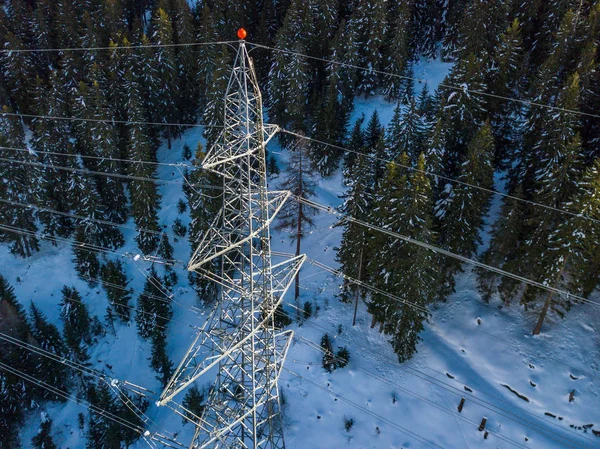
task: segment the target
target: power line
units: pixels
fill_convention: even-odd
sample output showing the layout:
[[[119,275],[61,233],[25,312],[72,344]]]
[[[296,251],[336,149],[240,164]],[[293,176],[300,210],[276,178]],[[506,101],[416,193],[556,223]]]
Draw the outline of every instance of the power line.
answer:
[[[290,197],[304,204],[367,228],[424,248],[434,252],[460,261],[516,280],[539,288],[548,291],[585,303],[600,306],[600,303],[585,298],[551,286],[527,278],[478,261],[421,241],[349,216],[344,216],[338,212],[331,206],[323,205],[314,201],[299,197],[293,194]]]
[[[158,126],[190,127],[203,127],[222,128],[225,126],[221,125],[194,123],[157,122],[136,121],[111,119],[97,118],[68,117],[60,116],[19,113],[8,112],[0,111],[0,115],[23,118],[29,118],[56,121],[96,122],[97,123],[114,124],[135,125]]]
[[[407,364],[394,364],[372,352],[372,348],[358,342],[342,337],[338,334],[335,338],[342,339],[354,345],[365,349],[377,359],[390,366],[401,369],[409,374],[414,376],[439,388],[441,388],[459,397],[464,397],[466,391],[450,385],[423,372]],[[493,403],[469,394],[469,398],[478,405],[488,410],[498,414],[518,424],[529,423],[524,425],[528,428],[535,431],[548,431],[539,425]],[[527,410],[515,406],[511,403],[501,398],[484,391],[479,392],[485,395],[491,397],[504,403],[515,409],[536,419],[537,417]],[[306,321],[302,324],[328,333],[328,329],[315,323]],[[562,435],[549,430],[555,437],[564,439],[568,443],[572,443]],[[546,422],[564,431],[559,425],[550,421]],[[302,310],[290,303],[285,303],[298,311]],[[430,369],[437,374],[444,375],[444,374],[430,368],[424,364],[425,367]],[[576,435],[587,440],[592,441],[584,436]],[[555,441],[562,443],[554,438],[549,437]],[[460,383],[457,379],[454,381]]]
[[[50,385],[13,367],[7,365],[0,361],[0,368],[37,386],[47,390],[58,396],[70,401],[74,402],[87,408],[102,416],[104,416],[120,425],[129,429],[137,433],[141,436],[144,436],[144,429],[106,410],[100,408],[82,399],[75,397],[73,397],[68,393],[56,387]]]
[[[22,152],[35,156],[39,153],[44,154],[77,158],[105,161],[110,161],[134,164],[144,164],[160,166],[175,167],[188,167],[192,168],[196,166],[191,164],[177,163],[163,163],[154,161],[125,159],[100,156],[96,156],[76,154],[66,153],[34,149],[0,146],[0,149]]]
[[[319,269],[320,271],[314,274],[328,273],[341,278],[352,284],[354,284],[360,287],[406,305],[416,310],[423,311],[423,308],[419,305],[402,299],[385,291],[379,289],[363,281],[351,277],[343,273],[341,270],[331,267],[307,257],[305,262],[309,263]],[[458,322],[458,325],[466,329],[475,330],[499,341],[506,342],[506,339],[483,330],[479,327]],[[570,369],[573,367],[559,361],[552,360],[552,363],[559,364]],[[301,312],[302,310],[289,303],[287,304]],[[482,303],[487,307],[492,307],[488,303]],[[274,255],[286,254],[288,253],[274,253]],[[533,358],[530,354],[526,354],[528,357]],[[590,377],[598,377],[592,374],[591,373]],[[305,287],[300,287],[306,290],[309,290]],[[308,279],[308,276],[303,279]]]
[[[51,236],[34,231],[3,224],[0,224],[0,230],[23,235],[33,236],[40,239],[51,241],[57,243],[65,243],[74,247],[78,250],[108,254],[113,254],[122,257],[137,258],[149,262],[162,264],[166,266],[174,266],[178,264],[182,264],[182,262],[178,260],[166,260],[139,254],[133,254],[128,252],[120,253],[112,249],[101,246],[54,236]]]
[[[229,45],[237,43],[240,41],[215,41],[211,42],[198,42],[184,43],[162,44],[145,44],[124,46],[92,47],[75,47],[53,48],[16,49],[6,49],[0,50],[0,53],[20,53],[43,52],[56,52],[79,51],[86,51],[125,50],[146,49],[159,48],[182,47],[204,46]]]
[[[461,420],[476,427],[479,427],[480,423],[472,420],[463,415],[445,407],[421,395],[387,379],[363,368],[356,366],[352,368],[362,372],[366,375],[386,384],[390,385],[411,396],[436,408],[441,411]],[[325,355],[329,355],[335,360],[341,359],[333,353],[330,353],[322,348],[321,346],[305,338],[294,335],[293,339]],[[526,446],[514,440],[499,433],[488,431],[491,435],[494,435],[498,438],[518,447],[526,448]],[[292,359],[293,362],[305,364],[308,362],[299,361]]]
[[[300,379],[311,384],[317,388],[354,407],[375,418],[384,422],[402,433],[431,448],[445,449],[443,447],[428,439],[384,417],[383,416],[368,409],[322,385],[315,382],[287,368],[283,367],[287,372]]]
[[[406,169],[442,179],[453,183],[480,190],[484,192],[496,195],[526,204],[538,207],[591,221],[600,224],[600,219],[596,219],[582,214],[562,209],[509,194],[501,192],[497,190],[476,185],[462,181],[433,172],[402,164],[402,163],[378,157],[377,156],[346,148],[342,146],[326,142],[284,129],[281,129],[280,131],[299,138],[314,142],[318,144],[335,148],[348,153],[352,153],[385,163],[390,163]]]
[[[420,84],[427,83],[428,80],[418,78],[380,70],[358,66],[359,65],[350,64],[319,57],[307,55],[302,53],[250,42],[248,44],[252,46],[302,58],[310,59],[358,70],[365,72],[389,76],[401,79],[416,81]],[[588,113],[576,110],[557,107],[546,104],[533,101],[499,95],[483,91],[468,88],[465,86],[456,86],[443,82],[438,84],[439,86],[458,91],[499,99],[515,102],[528,106],[532,106],[544,108],[552,111],[556,111],[596,118],[600,118],[599,114]]]
[[[37,167],[41,167],[64,171],[73,172],[88,175],[112,177],[121,179],[142,181],[147,182],[152,182],[158,184],[182,184],[182,179],[168,180],[151,178],[132,175],[126,175],[118,173],[91,170],[72,167],[67,167],[44,163],[20,160],[9,158],[0,158],[0,161]],[[185,182],[194,187],[214,189],[218,189],[222,190],[223,186],[219,186],[200,184],[191,184],[186,180]]]

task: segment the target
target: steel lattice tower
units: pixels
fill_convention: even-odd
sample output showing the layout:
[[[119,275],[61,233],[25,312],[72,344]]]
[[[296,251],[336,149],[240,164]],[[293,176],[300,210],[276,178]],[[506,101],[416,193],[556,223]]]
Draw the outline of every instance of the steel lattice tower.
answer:
[[[289,191],[267,191],[265,145],[279,129],[275,126],[263,124],[261,97],[254,68],[244,42],[240,42],[225,97],[224,129],[216,145],[209,150],[203,162],[203,168],[219,174],[223,179],[223,207],[190,260],[188,268],[217,283],[220,288],[219,300],[162,394],[158,405],[165,405],[205,373],[218,369],[216,381],[210,393],[202,416],[195,418],[196,432],[190,448],[284,448],[277,383],[291,338],[291,332],[278,332],[273,324],[275,311],[306,257],[300,256],[275,265],[271,264],[270,235],[269,227],[275,215],[289,196]]]

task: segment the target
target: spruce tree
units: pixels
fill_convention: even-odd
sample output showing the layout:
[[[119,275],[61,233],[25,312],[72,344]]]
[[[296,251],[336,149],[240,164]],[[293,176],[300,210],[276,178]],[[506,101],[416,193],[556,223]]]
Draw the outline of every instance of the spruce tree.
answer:
[[[51,431],[52,425],[52,421],[45,412],[42,412],[42,415],[39,432],[33,437],[31,443],[34,449],[58,449],[52,438]]]
[[[38,232],[33,211],[26,206],[35,204],[39,195],[39,172],[31,167],[23,164],[0,161],[0,170],[3,174],[0,180],[0,199],[7,202],[0,202],[0,219],[3,225],[25,230],[33,233]],[[33,159],[29,153],[19,153],[1,148],[1,147],[18,148],[25,148],[25,137],[21,124],[14,118],[0,116],[0,157],[4,159],[13,159],[18,161],[33,162]],[[39,251],[39,242],[35,234],[22,234],[0,230],[0,240],[9,243],[12,253],[24,257],[28,257],[35,251]],[[2,112],[10,112],[8,108],[4,108]]]
[[[157,271],[152,267],[149,272],[143,290],[138,299],[137,313],[135,317],[139,335],[143,338],[147,338],[151,337],[154,329],[157,328],[164,332],[164,329],[168,324],[172,316],[172,312],[171,299],[165,295],[164,291],[160,287],[160,280]]]
[[[132,289],[127,289],[128,281],[123,269],[121,261],[115,261],[109,260],[101,269],[101,277],[103,286],[107,294],[110,303],[116,314],[122,322],[128,322],[130,318],[130,309],[129,303],[132,293]]]
[[[290,191],[296,198],[307,199],[315,195],[316,182],[310,162],[307,145],[305,140],[298,138],[293,146],[289,160],[286,180],[281,184],[281,189]],[[294,198],[290,198],[282,207],[278,215],[279,223],[277,228],[285,230],[290,233],[291,240],[296,242],[296,256],[299,256],[301,252],[301,242],[307,227],[311,228],[314,224],[312,217],[316,214],[316,210],[307,206]],[[298,301],[300,287],[299,272],[296,276],[295,291],[295,299]]]
[[[386,18],[387,9],[385,0],[358,0],[348,26],[356,28],[358,36],[359,54],[359,66],[371,69],[370,71],[359,73],[358,93],[366,96],[373,95],[380,82],[379,77],[373,70],[381,70],[383,61],[383,48],[388,25]]]
[[[494,171],[492,163],[494,151],[494,143],[490,125],[487,123],[482,126],[468,146],[466,158],[462,162],[458,179],[465,184],[447,184],[445,189],[436,205],[436,216],[438,220],[440,229],[439,244],[446,249],[466,257],[472,256],[481,242],[480,232],[490,205],[491,194],[475,190],[467,184],[475,185],[489,189],[493,188],[493,177]],[[439,299],[445,300],[450,293],[454,292],[455,281],[454,276],[461,271],[461,263],[455,259],[445,258],[443,268],[441,272],[442,284],[439,293]]]
[[[30,306],[30,315],[32,335],[37,345],[42,349],[59,357],[66,357],[68,352],[66,344],[56,326],[48,321],[45,315],[36,307],[35,303],[32,302]],[[58,362],[45,357],[40,357],[36,371],[39,375],[40,380],[46,383],[64,391],[68,391],[69,381],[68,370],[66,366]],[[47,398],[53,400],[64,400],[64,398],[55,395],[46,390],[41,390],[42,398]]]
[[[395,159],[405,152],[409,157],[411,161],[416,162],[424,147],[426,136],[426,124],[425,119],[420,112],[415,98],[412,96],[407,105],[400,116],[401,107],[399,102],[396,107],[393,118],[389,126],[386,138],[387,153],[390,158]]]
[[[160,196],[154,182],[135,179],[129,183],[129,190],[131,199],[132,213],[138,232],[136,239],[139,248],[145,254],[155,251],[159,242],[157,235],[159,230],[158,217],[158,212],[160,205]],[[155,166],[141,161],[150,162],[156,161],[156,152],[152,145],[147,128],[138,123],[129,126],[129,134],[128,155],[131,162],[128,169],[129,174],[136,177],[154,178]],[[128,116],[130,121],[141,122],[145,121],[145,117],[142,98],[141,86],[137,81],[135,72],[131,70],[126,73],[127,105]]]
[[[205,393],[204,391],[200,391],[196,385],[192,385],[187,391],[182,402],[182,406],[189,412],[186,412],[186,417],[193,422],[196,422],[197,419],[202,416],[204,409]],[[184,423],[188,422],[184,417],[183,422]]]
[[[165,330],[156,327],[152,332],[152,347],[151,352],[150,365],[157,374],[156,378],[160,381],[163,388],[165,388],[172,375],[173,369],[173,364],[167,354]]]
[[[82,298],[79,292],[73,287],[64,286],[61,291],[62,295],[60,315],[64,325],[63,334],[66,345],[75,360],[81,363],[87,362],[89,358],[86,347],[92,342],[90,318],[87,306],[82,302]]]
[[[334,371],[336,367],[335,355],[333,351],[333,347],[331,341],[331,339],[328,334],[324,334],[321,340],[320,345],[323,353],[322,360],[322,365],[325,370],[330,373]]]

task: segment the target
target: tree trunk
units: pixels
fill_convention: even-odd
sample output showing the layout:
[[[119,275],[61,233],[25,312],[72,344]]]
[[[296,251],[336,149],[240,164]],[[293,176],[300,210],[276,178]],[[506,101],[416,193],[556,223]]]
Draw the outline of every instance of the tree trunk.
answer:
[[[355,296],[355,304],[352,327],[356,324],[357,311],[360,293],[358,284],[356,287]],[[364,247],[361,246],[359,261],[358,278],[359,281],[361,281],[362,275],[363,255],[363,251]]]
[[[533,331],[532,335],[539,335],[548,310],[555,292],[549,292],[546,299],[539,316],[538,321]],[[561,278],[565,267],[566,267],[568,256],[566,256],[562,266],[558,273],[555,281],[554,286],[556,286]]]

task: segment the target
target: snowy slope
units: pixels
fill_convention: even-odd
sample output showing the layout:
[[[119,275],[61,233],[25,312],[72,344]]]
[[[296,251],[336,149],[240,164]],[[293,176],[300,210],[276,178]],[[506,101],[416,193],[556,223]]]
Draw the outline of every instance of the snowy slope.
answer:
[[[302,326],[292,325],[296,334],[280,383],[286,402],[284,418],[287,449],[372,448],[435,448],[458,449],[523,447],[535,449],[579,447],[600,448],[600,439],[589,430],[571,428],[591,424],[600,432],[600,378],[598,334],[600,311],[588,305],[576,307],[562,322],[546,324],[543,334],[534,338],[530,334],[535,317],[523,314],[519,307],[500,308],[498,301],[486,306],[479,298],[468,266],[458,281],[457,294],[434,310],[416,357],[401,366],[383,334],[369,327],[370,319],[364,304],[360,304],[357,326],[351,327],[353,305],[340,303],[336,297],[340,280],[308,264],[303,269],[301,302],[311,301],[318,312]],[[74,274],[71,248],[44,243],[41,252],[26,260],[14,258],[4,246],[0,246],[0,270],[15,287],[18,298],[27,306],[34,299],[51,321],[61,326],[59,315],[60,290],[64,284],[77,286],[92,314],[103,318],[108,301],[100,286],[91,289]],[[150,344],[138,338],[134,323],[130,327],[116,324],[116,335],[108,334],[90,348],[92,366],[112,376],[159,392],[160,386],[149,366]],[[175,365],[180,361],[195,332],[191,325],[201,326],[203,315],[189,309],[198,306],[194,291],[189,288],[184,267],[191,251],[185,238],[173,243],[179,279],[173,306],[174,315],[168,331],[169,353]],[[315,217],[315,229],[303,240],[302,250],[311,258],[336,267],[334,247],[339,244],[342,228],[332,228],[336,217],[322,213]],[[84,432],[77,427],[76,415],[86,409],[70,403],[49,405],[47,409],[54,422],[55,443],[62,448],[84,448]],[[334,347],[349,346],[350,362],[347,367],[329,374],[322,369],[318,344],[325,331],[334,337]],[[194,430],[168,409],[151,406],[148,413],[154,424],[151,429],[175,433],[179,441],[188,443]],[[173,220],[179,216],[176,205],[179,198],[184,198],[180,183],[161,186],[162,203],[161,222],[170,234]],[[160,162],[181,162],[181,149],[186,142],[193,149],[201,138],[201,128],[192,128],[174,143],[171,151],[163,144],[158,155]],[[378,98],[357,99],[352,121],[377,109],[384,125],[390,120],[394,106]],[[341,205],[341,174],[319,182],[317,202],[333,206]],[[142,289],[149,264],[122,257],[136,297]],[[443,78],[448,65],[423,62],[415,67],[415,76],[431,79],[430,90]],[[273,232],[272,250],[293,253],[294,247],[285,232]],[[21,437],[25,448],[39,426],[39,413],[33,413]],[[176,168],[161,166],[157,177],[161,179],[182,178]],[[128,244],[118,252],[137,254],[132,231],[124,232]],[[488,440],[477,429],[483,416],[487,417]],[[290,316],[295,316],[291,294],[285,299]],[[344,428],[344,419],[355,420],[348,433]],[[462,414],[456,408],[462,396],[466,399]],[[281,153],[275,142],[269,146],[275,154]],[[575,400],[569,404],[569,393],[575,389]],[[278,154],[283,170],[286,154]],[[189,219],[185,213],[180,217],[187,226]],[[148,447],[142,440],[134,448]],[[274,188],[281,180],[272,180]]]

